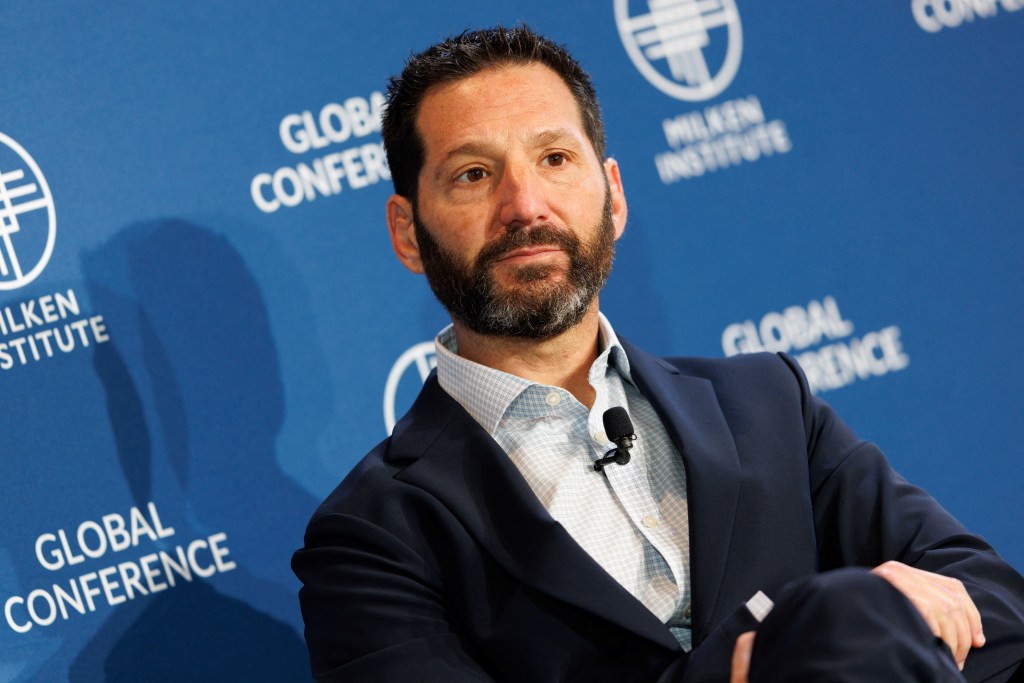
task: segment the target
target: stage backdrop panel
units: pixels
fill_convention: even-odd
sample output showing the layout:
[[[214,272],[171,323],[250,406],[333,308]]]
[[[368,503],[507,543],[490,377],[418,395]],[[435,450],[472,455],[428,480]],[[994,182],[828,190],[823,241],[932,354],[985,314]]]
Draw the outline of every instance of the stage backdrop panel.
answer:
[[[601,306],[622,335],[657,353],[718,356],[765,350],[797,355],[815,387],[864,437],[878,442],[897,466],[1022,569],[1024,363],[1017,347],[1024,334],[1024,158],[1022,0],[878,0],[854,3],[679,2],[660,12],[640,0],[463,3],[357,2],[104,4],[7,1],[0,10],[0,508],[4,521],[0,536],[0,681],[305,681],[308,669],[290,557],[314,508],[406,409],[433,363],[432,337],[447,319],[423,282],[396,263],[386,237],[383,206],[392,189],[378,129],[384,83],[411,51],[466,28],[524,21],[570,48],[595,78],[607,122],[609,149],[622,168],[631,214]],[[685,27],[694,40],[680,44],[664,37]]]

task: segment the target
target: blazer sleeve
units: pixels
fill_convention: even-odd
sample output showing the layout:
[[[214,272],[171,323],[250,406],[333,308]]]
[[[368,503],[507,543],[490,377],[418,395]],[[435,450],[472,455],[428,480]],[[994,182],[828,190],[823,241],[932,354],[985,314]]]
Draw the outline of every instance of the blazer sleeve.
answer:
[[[471,654],[471,645],[456,631],[445,609],[439,582],[432,579],[430,570],[414,551],[383,528],[348,514],[328,513],[314,518],[307,529],[304,548],[295,553],[291,566],[304,585],[299,595],[314,680],[324,683],[347,681],[427,681],[439,683],[478,683],[492,680]]]
[[[821,570],[850,566],[873,567],[891,560],[961,580],[981,613],[987,644],[970,652],[963,675],[970,681],[1007,681],[1024,658],[1024,579],[981,538],[971,533],[931,497],[896,473],[876,445],[859,439],[825,402],[812,394],[794,359],[783,356],[801,383],[803,416],[808,443],[810,482]]]

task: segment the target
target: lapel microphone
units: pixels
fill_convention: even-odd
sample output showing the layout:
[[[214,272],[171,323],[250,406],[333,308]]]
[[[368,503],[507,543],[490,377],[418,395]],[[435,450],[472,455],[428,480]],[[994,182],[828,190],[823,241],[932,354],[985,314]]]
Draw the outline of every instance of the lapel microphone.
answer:
[[[603,422],[606,435],[612,442],[616,444],[616,448],[609,450],[604,457],[597,460],[594,464],[594,471],[601,472],[606,465],[613,463],[624,465],[630,461],[631,456],[629,452],[633,445],[633,441],[637,438],[633,431],[631,420],[626,410],[622,407],[614,407],[607,410],[603,415]]]

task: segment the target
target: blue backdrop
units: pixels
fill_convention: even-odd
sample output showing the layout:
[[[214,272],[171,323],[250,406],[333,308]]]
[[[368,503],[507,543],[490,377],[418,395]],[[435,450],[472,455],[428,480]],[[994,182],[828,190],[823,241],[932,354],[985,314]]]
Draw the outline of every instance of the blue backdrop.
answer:
[[[382,205],[392,189],[380,145],[378,116],[384,82],[412,51],[462,29],[523,20],[567,46],[592,74],[602,99],[611,154],[621,163],[631,217],[601,306],[620,333],[656,353],[718,356],[767,348],[797,354],[817,388],[862,435],[879,443],[896,466],[1023,569],[1021,444],[1024,440],[1024,365],[1018,347],[1024,332],[1024,158],[1022,0],[878,0],[866,3],[651,2],[636,0],[462,3],[136,3],[96,6],[10,0],[0,7],[0,501],[4,522],[0,535],[0,681],[304,680],[309,674],[289,558],[314,507],[408,406],[432,360],[429,342],[447,319],[425,285],[396,263],[386,237]]]

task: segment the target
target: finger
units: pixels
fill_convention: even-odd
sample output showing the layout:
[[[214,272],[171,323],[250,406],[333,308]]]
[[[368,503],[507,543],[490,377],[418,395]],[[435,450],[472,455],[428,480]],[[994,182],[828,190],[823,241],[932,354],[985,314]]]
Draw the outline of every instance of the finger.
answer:
[[[964,671],[964,662],[967,658],[967,654],[971,647],[971,630],[967,622],[967,616],[962,609],[957,609],[946,614],[943,619],[945,625],[943,630],[946,635],[943,639],[949,647],[953,654],[957,669]]]
[[[748,681],[750,663],[755,632],[750,631],[742,634],[737,638],[732,659],[731,668],[730,683],[747,683]]]
[[[962,670],[971,645],[971,636],[969,623],[965,611],[962,607],[950,615],[950,620],[956,639],[955,643],[951,644],[951,648],[953,652],[954,659],[957,664],[959,669]]]
[[[961,582],[960,585],[964,593],[965,607],[971,635],[971,640],[973,647],[978,648],[983,647],[986,641],[984,634],[980,612],[974,602]]]
[[[970,641],[970,635],[967,617],[963,609],[959,595],[951,584],[930,582],[926,587],[922,601],[931,616],[928,620],[934,634],[948,646],[957,665],[962,669]]]
[[[974,640],[972,616],[978,612],[961,581],[950,578],[945,582],[950,592],[943,602],[949,606],[949,617],[952,621],[956,630],[956,645],[952,647],[955,660],[962,669]],[[977,623],[980,627],[980,615]]]
[[[939,612],[934,615],[934,621],[933,634],[945,644],[949,649],[952,656],[958,667],[961,667],[962,659],[957,649],[957,628],[954,620],[950,618],[948,614]]]
[[[938,637],[946,643],[959,669],[962,669],[970,648],[971,637],[968,619],[959,595],[950,586],[933,586],[932,603],[939,630]]]
[[[942,609],[938,607],[944,600],[948,600],[948,596],[942,595],[942,591],[938,591],[931,585],[925,593],[914,593],[911,601],[925,622],[933,636],[943,641],[949,648],[955,660],[956,656],[957,633],[955,623],[950,618],[948,609]]]

